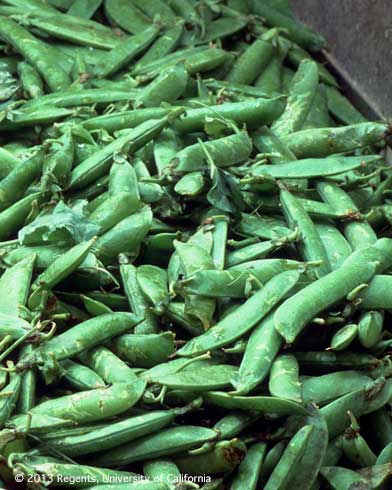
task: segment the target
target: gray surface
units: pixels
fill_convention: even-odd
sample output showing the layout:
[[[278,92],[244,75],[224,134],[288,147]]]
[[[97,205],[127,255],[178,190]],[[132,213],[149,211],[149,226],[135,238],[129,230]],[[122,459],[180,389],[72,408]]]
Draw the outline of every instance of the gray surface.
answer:
[[[297,17],[324,35],[327,39],[330,61],[347,82],[357,93],[353,95],[354,100],[358,97],[367,103],[377,114],[392,118],[392,0],[291,0]]]

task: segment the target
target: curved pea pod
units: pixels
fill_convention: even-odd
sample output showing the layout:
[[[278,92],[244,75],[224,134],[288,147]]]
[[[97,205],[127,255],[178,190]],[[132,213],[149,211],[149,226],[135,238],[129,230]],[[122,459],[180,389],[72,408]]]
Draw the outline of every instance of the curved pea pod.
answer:
[[[135,34],[141,33],[151,25],[152,20],[148,17],[132,3],[125,0],[104,0],[104,8],[106,17],[110,20],[110,22],[117,25],[126,31]]]
[[[5,148],[0,148],[0,180],[6,177],[12,170],[15,167],[21,162],[19,158]]]
[[[90,214],[89,219],[95,223],[100,227],[101,233],[104,233],[111,229],[120,222],[139,210],[141,206],[141,202],[137,200],[136,201],[134,196],[127,192],[119,192],[121,193],[114,194],[110,196],[105,200]]]
[[[46,156],[43,166],[43,175],[47,174],[49,179],[52,175],[57,183],[63,184],[67,181],[73,165],[75,152],[75,145],[71,131],[69,130],[60,138],[53,143],[50,150]]]
[[[363,347],[368,348],[375,346],[381,337],[383,327],[384,317],[382,312],[376,311],[370,311],[361,315],[358,324],[358,338]]]
[[[388,401],[391,395],[392,386],[390,380],[385,381],[383,378],[379,378],[362,388],[343,396],[323,407],[320,411],[322,415],[326,418],[330,438],[336,437],[340,434],[349,426],[350,422],[347,412],[351,411],[356,418],[358,418],[365,414],[375,411],[383,407]]]
[[[252,142],[248,135],[244,130],[233,135],[221,138],[204,143],[203,146],[199,143],[186,147],[177,154],[173,162],[176,173],[191,172],[202,170],[207,167],[207,158],[206,153],[208,152],[215,164],[219,167],[231,166],[242,162],[248,159],[252,150]]]
[[[357,487],[365,490],[370,490],[375,487],[370,486],[367,480],[357,473],[352,470],[346,468],[334,466],[330,467],[326,466],[322,467],[320,471],[322,475],[332,487],[337,490],[343,490]]]
[[[121,383],[115,383],[109,387],[79,392],[71,395],[67,395],[40,403],[30,410],[32,414],[45,415],[72,420],[78,424],[82,424],[106,419],[119,414],[127,410],[137,403],[143,391],[140,387],[145,386],[144,381],[140,380],[131,384]]]
[[[373,380],[368,375],[359,371],[350,370],[346,371],[339,371],[321,376],[307,377],[302,380],[303,399],[305,403],[313,402],[319,405],[324,405],[340,397],[360,389],[371,382]]]
[[[83,391],[98,388],[105,387],[105,384],[102,378],[92,370],[82,365],[70,360],[66,360],[61,363],[61,365],[64,370],[63,378],[75,389],[79,391]]]
[[[30,308],[34,308],[38,306],[42,295],[42,288],[50,290],[65,279],[81,265],[86,258],[91,248],[97,239],[95,237],[86,242],[83,242],[73,247],[63,255],[58,258],[43,272],[36,278],[32,285],[32,294],[30,295],[28,303]]]
[[[2,429],[9,418],[15,408],[19,395],[21,384],[21,376],[16,373],[11,373],[10,378],[8,383],[0,392],[0,426]]]
[[[301,235],[302,240],[298,244],[299,251],[303,259],[311,261],[321,261],[321,265],[315,269],[315,273],[318,278],[327,274],[331,271],[331,267],[329,263],[327,254],[324,246],[312,220],[293,194],[283,188],[280,193],[280,199],[282,204],[283,212],[288,222],[292,228],[297,228]]]
[[[37,69],[51,90],[55,92],[63,90],[70,85],[70,80],[68,76],[60,66],[57,60],[53,57],[53,53],[47,44],[36,38],[25,29],[9,18],[2,16],[1,21],[0,36],[9,43],[33,66]]]
[[[328,108],[332,115],[344,124],[349,125],[361,123],[366,121],[366,119],[351,103],[345,96],[341,94],[339,90],[333,86],[325,85],[324,88],[326,94],[327,100]]]
[[[329,349],[337,351],[344,350],[354,341],[357,336],[358,332],[358,325],[354,324],[350,324],[345,326],[340,329],[333,335]]]
[[[328,444],[328,428],[325,419],[320,414],[318,410],[314,407],[310,405],[309,409],[312,414],[305,418],[304,423],[314,427],[307,440],[304,451],[297,463],[295,473],[290,481],[289,488],[296,490],[312,490],[317,478],[319,471],[325,460]]]
[[[259,479],[266,452],[266,444],[262,442],[258,442],[251,445],[248,449],[242,462],[239,464],[237,473],[233,478],[230,485],[230,490],[255,490]]]
[[[130,130],[107,145],[85,160],[72,171],[68,189],[77,189],[82,188],[95,181],[100,177],[108,173],[111,167],[113,159],[113,155],[118,152],[124,152],[129,155],[134,153],[152,139],[158,136],[163,129],[176,117],[184,111],[181,109],[176,110],[159,120],[149,120]]]
[[[296,433],[289,442],[280,459],[277,465],[271,474],[264,488],[267,490],[281,490],[288,489],[291,483],[290,481],[296,473],[297,465],[305,451],[309,439],[314,429],[311,425],[306,425]]]
[[[285,35],[291,40],[303,47],[312,50],[317,51],[323,48],[326,42],[324,38],[293,18],[282,13],[278,10],[264,2],[260,2],[252,1],[252,11],[258,15],[262,16],[266,21],[268,25],[284,28],[285,32]]]
[[[273,312],[265,318],[257,325],[252,332],[246,347],[244,355],[237,373],[232,378],[231,383],[235,389],[234,394],[239,395],[245,395],[264,380],[270,370],[273,360],[279,351],[283,342],[281,337],[275,329]]]
[[[285,294],[293,288],[298,281],[300,276],[296,271],[288,271],[282,273],[270,280],[267,284],[233,312],[228,315],[202,335],[187,342],[187,344],[178,351],[178,355],[186,357],[197,355],[207,352],[229,344],[233,342],[250,330],[267,315],[272,308],[280,301]]]
[[[277,309],[274,318],[276,328],[288,343],[293,343],[298,334],[306,327],[309,322],[321,312],[341,300],[355,288],[368,281],[378,272],[389,267],[389,258],[392,251],[392,243],[387,239],[381,239],[373,246],[358,250],[349,257],[340,268],[324,276],[306,287],[288,299]]]
[[[156,38],[159,32],[159,27],[152,25],[145,30],[117,44],[113,49],[103,56],[101,61],[95,68],[95,73],[98,77],[103,78],[111,76],[122,68],[128,65],[135,57],[146,49]]]
[[[20,199],[28,188],[33,182],[33,181],[40,176],[42,170],[44,154],[44,150],[41,148],[27,160],[14,167],[10,173],[0,182],[0,211],[5,209]]]
[[[354,217],[360,213],[355,203],[351,198],[349,194],[335,184],[324,182],[319,182],[316,187],[323,199],[337,211],[346,213],[349,218]],[[370,224],[364,221],[349,219],[343,226],[345,236],[353,249],[358,249],[372,244],[376,242],[377,236]]]
[[[117,382],[128,383],[136,382],[137,380],[135,372],[124,362],[106,347],[99,346],[87,352],[82,353],[80,357],[83,363],[87,364],[93,371],[107,383],[112,384]]]
[[[36,68],[27,62],[19,62],[17,69],[20,81],[22,85],[24,94],[29,98],[35,99],[43,95],[43,82],[41,77]]]
[[[111,167],[109,174],[109,184],[108,189],[109,195],[114,196],[119,193],[128,193],[132,195],[135,201],[140,201],[140,198],[137,181],[137,176],[134,168],[126,158],[116,158]]]
[[[208,23],[206,26],[205,32],[201,40],[203,43],[225,38],[245,28],[248,22],[247,18],[243,16],[221,16],[221,17]]]
[[[95,459],[95,464],[103,464],[108,467],[115,467],[129,464],[133,462],[141,461],[143,462],[152,459],[184,452],[198,446],[202,443],[216,439],[217,435],[216,431],[207,428],[187,425],[183,425],[165,429],[155,434],[142,437],[136,441],[125,445],[119,446],[108,453],[103,453]]]
[[[382,465],[390,463],[392,463],[392,442],[391,442],[385,446],[378,456],[376,461],[376,465]]]
[[[322,222],[314,224],[324,246],[332,270],[339,268],[352,252],[352,248],[340,231],[334,225],[327,222]]]
[[[1,338],[9,336],[16,340],[20,338],[25,336],[31,329],[30,324],[26,321],[14,315],[0,313],[0,326]]]
[[[165,270],[156,266],[145,264],[138,267],[137,270],[136,275],[139,286],[146,299],[152,304],[154,311],[158,314],[162,314],[168,305],[169,303],[169,290],[168,292],[167,274]]]
[[[299,131],[302,127],[308,115],[316,95],[319,80],[317,64],[312,60],[303,60],[300,65],[290,84],[286,108],[282,115],[273,124],[271,128],[280,138],[294,132]]]
[[[0,306],[0,313],[8,315],[19,316],[19,307],[24,306],[26,303],[33,271],[36,256],[32,253],[31,255],[20,261],[5,271],[0,278],[0,297],[7,298]]]
[[[28,428],[31,433],[36,434],[46,434],[50,431],[54,431],[71,427],[76,425],[74,421],[67,419],[63,419],[46,415],[36,414],[18,414],[9,418],[6,427],[14,429],[18,432],[22,432]]]
[[[109,263],[114,261],[120,253],[133,257],[137,257],[142,242],[146,236],[150,228],[152,220],[152,213],[149,206],[145,206],[139,211],[123,219],[103,235],[98,238],[94,246],[94,252],[98,259],[102,261],[104,264]]]
[[[93,316],[98,316],[102,314],[112,313],[113,311],[105,304],[99,301],[93,299],[87,296],[82,297],[84,308],[87,312]]]
[[[265,124],[269,124],[279,117],[283,111],[284,107],[284,103],[281,97],[275,98],[267,99],[259,98],[255,100],[240,102],[227,103],[220,105],[211,106],[207,108],[194,109],[190,109],[184,117],[177,121],[174,125],[177,130],[181,133],[190,133],[203,130],[207,117],[221,117],[233,121],[238,125],[246,124],[250,128],[258,128]]]
[[[293,355],[287,354],[278,356],[272,363],[269,381],[269,390],[272,396],[295,401],[301,404],[302,400],[302,387],[299,378],[299,369],[297,360]]]
[[[38,192],[26,196],[0,213],[0,239],[8,238],[23,226],[30,213],[43,201],[44,193]]]
[[[171,389],[177,389],[196,392],[199,391],[218,390],[230,386],[230,379],[236,370],[234,366],[222,364],[211,365],[202,363],[197,365],[197,369],[195,369],[193,365],[182,369],[176,373],[156,377],[154,381],[159,384],[167,387]]]
[[[362,467],[372,466],[376,464],[377,457],[370,448],[364,438],[359,432],[360,428],[354,416],[349,412],[351,422],[350,427],[345,430],[342,439],[342,448],[345,455],[349,460],[353,464],[357,467]]]
[[[78,456],[96,453],[102,451],[111,449],[139,438],[151,434],[156,433],[174,422],[177,416],[183,415],[194,408],[198,404],[193,404],[184,407],[167,410],[158,410],[131,417],[125,419],[91,431],[85,434],[65,436],[51,442],[51,445],[63,454],[70,456]]]
[[[175,349],[174,342],[174,334],[170,331],[157,334],[136,334],[122,335],[116,338],[113,342],[113,346],[118,355],[134,366],[149,368],[166,361],[173,354]]]
[[[350,152],[367,146],[376,145],[382,143],[387,131],[386,127],[383,123],[368,122],[348,126],[333,128],[325,128],[307,129],[293,133],[284,137],[284,141],[297,158],[322,158],[333,154]]]
[[[89,319],[71,328],[61,334],[56,336],[35,350],[30,358],[24,359],[18,363],[17,368],[22,369],[26,366],[36,363],[40,364],[51,359],[59,361],[74,357],[82,352],[91,348],[111,338],[131,330],[140,320],[132,314],[123,312],[116,312]]]
[[[135,266],[131,264],[120,264],[120,272],[124,290],[131,308],[134,313],[144,319],[135,329],[135,333],[140,334],[158,333],[159,330],[156,317],[149,308],[148,302],[142,292],[138,283],[136,274],[137,270]]]

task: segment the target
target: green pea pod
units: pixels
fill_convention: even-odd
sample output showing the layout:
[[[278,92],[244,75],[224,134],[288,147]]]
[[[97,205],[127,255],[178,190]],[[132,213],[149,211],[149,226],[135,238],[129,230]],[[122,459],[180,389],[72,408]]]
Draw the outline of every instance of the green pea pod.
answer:
[[[220,39],[223,39],[245,28],[248,22],[247,17],[235,16],[221,16],[221,17],[208,23],[206,26],[205,32],[202,38],[202,42],[209,42]]]
[[[155,366],[157,364],[167,361],[174,352],[174,334],[169,331],[158,334],[136,334],[122,335],[116,338],[113,342],[114,349],[120,357],[129,362],[132,366],[148,368]]]
[[[183,31],[183,21],[181,20],[172,27],[167,28],[162,34],[148,49],[143,55],[135,64],[133,70],[137,71],[142,67],[161,59],[170,54],[179,44]]]
[[[195,172],[190,172],[181,177],[174,187],[175,192],[180,195],[183,196],[193,197],[201,194],[205,186],[205,182],[204,175],[202,171],[193,171]]]
[[[112,352],[104,346],[99,346],[87,352],[83,352],[80,357],[82,362],[86,364],[104,380],[107,384],[113,384],[117,382],[126,383],[137,383],[136,373],[131,368]]]
[[[349,125],[361,123],[366,121],[366,119],[351,103],[346,97],[339,92],[335,87],[326,85],[325,88],[327,99],[328,108],[331,113],[335,117],[344,124]]]
[[[18,398],[20,390],[21,384],[21,376],[13,372],[10,377],[9,383],[0,391],[0,426],[2,429],[9,418],[15,408]]]
[[[148,182],[151,178],[151,174],[149,170],[146,165],[141,158],[136,158],[133,164],[138,181],[138,188],[140,195],[142,201],[146,203],[156,203],[162,200],[165,194],[162,186],[156,183]]]
[[[290,88],[286,108],[282,115],[272,124],[272,130],[280,137],[282,137],[300,130],[306,120],[315,97],[318,86],[318,71],[317,64],[311,60],[303,60],[300,65],[290,84]]]
[[[152,21],[140,10],[134,5],[126,0],[105,0],[104,3],[105,15],[110,21],[112,23],[117,25],[126,31],[135,34],[145,31],[150,26]]]
[[[0,182],[0,211],[2,211],[20,199],[28,188],[41,173],[43,164],[44,150],[41,148],[27,160],[14,167],[12,171]]]
[[[159,107],[162,102],[172,103],[180,97],[185,90],[188,80],[188,74],[184,66],[180,65],[176,65],[169,68],[152,82],[144,88],[135,101],[136,106],[153,107]]]
[[[12,153],[6,149],[4,148],[0,148],[0,179],[2,179],[6,177],[13,169],[15,167],[19,164],[20,164],[20,159]]]
[[[272,364],[269,381],[269,390],[272,396],[292,400],[301,403],[302,401],[302,387],[299,378],[299,370],[298,363],[295,357],[289,354],[285,355],[281,355],[276,358]]]
[[[139,254],[140,246],[151,226],[152,214],[150,207],[144,206],[141,210],[123,219],[112,228],[100,237],[98,239],[95,244],[94,248],[95,256],[105,264],[112,262],[117,258],[120,253],[135,257]]]
[[[368,348],[372,348],[380,340],[382,333],[384,317],[382,312],[376,311],[368,311],[370,312],[363,313],[360,318],[358,324],[358,338],[363,347]]]
[[[32,414],[45,415],[73,420],[75,422],[79,424],[87,423],[106,419],[124,412],[137,403],[143,391],[140,387],[145,386],[141,380],[132,384],[116,383],[109,387],[80,392],[71,395],[67,395],[40,403],[30,410]]]
[[[44,179],[46,173],[49,179],[53,176],[56,183],[63,184],[67,181],[73,165],[74,160],[75,148],[73,137],[71,131],[67,131],[64,135],[53,143],[50,150],[46,156],[43,167]]]
[[[284,141],[297,158],[322,158],[333,154],[350,152],[367,146],[381,144],[383,141],[387,131],[386,127],[383,123],[366,122],[347,126],[335,128],[325,128],[307,129],[293,133],[284,137]]]
[[[327,222],[320,222],[314,224],[324,246],[332,270],[339,268],[352,252],[352,248],[343,235],[334,225]]]
[[[273,470],[277,465],[282,455],[286,445],[284,441],[281,441],[277,443],[267,452],[261,472],[260,478],[264,485],[269,476],[270,476]]]
[[[152,459],[184,452],[195,447],[207,441],[213,440],[218,436],[214,430],[202,427],[184,425],[165,429],[155,434],[145,436],[137,441],[125,445],[119,446],[108,453],[104,453],[96,458],[95,464],[103,464],[107,467],[114,467],[126,465],[138,461],[145,461]]]
[[[43,95],[43,82],[40,75],[36,69],[30,64],[26,62],[18,62],[18,73],[25,95],[29,98],[35,99]]]
[[[127,192],[120,192],[108,197],[90,214],[89,219],[99,226],[102,234],[110,230],[120,222],[139,210],[141,206],[140,201],[136,200],[134,196]]]
[[[141,290],[154,309],[157,314],[163,313],[169,303],[169,295],[167,279],[167,274],[165,270],[152,265],[145,264],[138,267],[136,274],[138,283]]]
[[[112,313],[112,311],[108,306],[101,302],[93,299],[87,296],[82,296],[84,307],[87,312],[93,316],[98,316],[102,314]]]
[[[0,278],[0,296],[5,299],[0,306],[0,313],[13,316],[19,316],[20,312],[19,308],[25,306],[26,303],[36,256],[33,254],[27,257],[5,271]]]
[[[109,77],[130,63],[136,56],[147,48],[154,40],[157,36],[159,31],[158,27],[152,25],[142,32],[133,36],[118,44],[104,56],[102,60],[95,68],[95,74],[101,78]]]
[[[137,268],[131,264],[120,264],[120,271],[124,289],[126,295],[130,306],[135,315],[145,319],[135,328],[135,333],[140,334],[158,333],[159,330],[156,317],[149,308],[149,305],[138,284],[136,274]]]
[[[186,70],[190,76],[200,73],[208,72],[219,67],[219,66],[223,65],[228,58],[228,53],[222,49],[218,48],[209,48],[201,52],[196,53],[190,56],[184,61],[184,65]]]
[[[375,466],[377,458],[363,437],[359,432],[360,428],[354,416],[349,412],[351,422],[350,427],[346,429],[342,438],[342,448],[345,455],[350,461],[353,464],[358,467],[366,467]]]
[[[185,148],[178,153],[173,163],[175,164],[175,172],[181,173],[184,172],[191,172],[204,169],[207,165],[207,158],[206,153],[210,154],[211,158],[218,167],[222,167],[231,166],[242,162],[248,159],[252,150],[252,143],[247,133],[243,131],[233,135],[221,138],[213,141],[207,142],[202,145],[198,143]]]
[[[257,486],[266,452],[266,444],[262,442],[251,444],[243,460],[239,465],[237,473],[233,478],[230,485],[231,490],[255,490]]]
[[[62,368],[65,370],[63,377],[72,388],[78,391],[82,391],[89,390],[97,388],[105,387],[105,384],[101,377],[92,370],[82,365],[70,360],[66,360],[61,363]]]
[[[134,167],[125,159],[118,159],[112,164],[109,174],[109,186],[108,190],[110,195],[114,196],[119,193],[127,193],[133,196],[135,202],[139,202],[140,198],[137,181],[137,176]]]
[[[358,332],[358,325],[354,324],[350,324],[343,327],[336,332],[333,336],[331,340],[331,345],[329,349],[337,351],[344,350],[354,341],[357,336]]]
[[[29,323],[21,318],[19,318],[15,315],[11,315],[0,313],[0,330],[2,338],[9,336],[13,339],[17,340],[18,339],[25,336],[30,330],[31,332],[31,327]]]
[[[369,287],[364,290],[359,296],[359,306],[363,309],[367,310],[380,309],[391,309],[392,299],[389,288],[392,283],[390,276],[386,275],[376,275],[369,284]]]
[[[340,268],[324,276],[306,287],[284,302],[277,310],[274,317],[275,324],[278,331],[288,343],[292,343],[300,332],[305,328],[307,324],[321,312],[342,299],[355,288],[368,281],[378,272],[389,266],[388,257],[392,244],[389,240],[381,239],[373,246],[358,250],[349,257]]]
[[[21,376],[21,384],[20,391],[16,407],[16,413],[20,414],[24,414],[28,413],[31,408],[35,405],[36,401],[36,395],[37,375],[36,370],[33,368],[24,372]],[[25,344],[20,351],[19,359],[23,359],[23,357],[28,356],[33,352],[33,346],[30,344]]]
[[[372,488],[366,479],[361,476],[356,472],[349,469],[335,466],[329,467],[326,466],[320,469],[322,475],[328,482],[331,486],[337,490],[348,488],[353,488],[357,487],[366,490],[371,490]]]
[[[15,415],[8,419],[6,426],[20,432],[29,428],[32,434],[44,434],[52,430],[56,431],[57,430],[76,425],[74,421],[67,419],[63,419],[46,415],[36,414],[18,414],[20,415]]]
[[[17,368],[21,369],[33,363],[41,363],[53,358],[58,361],[74,357],[85,350],[90,349],[96,345],[113,337],[130,330],[138,323],[139,319],[130,313],[115,312],[87,320],[71,328],[59,335],[53,338],[35,350],[30,358],[24,359],[18,363]]]
[[[87,19],[89,19],[93,16],[96,11],[100,6],[103,0],[76,0],[71,6],[68,10],[67,13],[71,15]]]
[[[348,371],[340,371],[320,376],[310,377],[306,377],[302,382],[303,398],[305,403],[313,402],[320,406],[332,401],[340,397],[360,389],[365,385],[370,383],[372,379],[367,374],[357,371],[350,370]]]
[[[180,471],[176,464],[172,460],[163,458],[161,458],[154,460],[150,461],[143,464],[143,474],[150,479],[156,482],[161,482],[166,485],[168,489],[173,490],[176,486],[176,481],[180,481],[181,476]]]
[[[266,285],[232,313],[227,316],[208,331],[202,335],[187,342],[187,344],[178,351],[178,355],[187,357],[197,355],[229,344],[242,336],[256,325],[282,298],[286,293],[292,289],[299,279],[299,274],[294,271],[288,271],[280,274],[269,281]]]
[[[387,464],[392,462],[392,442],[388,444],[387,444],[378,456],[376,461],[376,465],[382,465]]]
[[[12,45],[16,51],[20,53],[42,76],[52,92],[63,90],[70,85],[70,80],[68,76],[59,65],[57,60],[53,57],[53,53],[47,44],[36,38],[26,30],[11,19],[1,16],[1,22],[0,35],[4,40]]]
[[[282,345],[282,340],[280,336],[276,331],[274,321],[274,314],[272,313],[258,323],[251,334],[243,357],[238,371],[232,378],[231,383],[235,389],[234,394],[239,395],[245,395],[263,381],[270,370],[273,360],[279,351]]]
[[[157,137],[160,133],[169,123],[174,118],[183,112],[181,108],[164,117],[162,120],[148,121],[127,132],[85,160],[72,171],[69,186],[70,189],[76,189],[84,187],[106,174],[110,170],[113,159],[113,155],[117,152],[125,151],[128,154],[132,154],[153,138]]]

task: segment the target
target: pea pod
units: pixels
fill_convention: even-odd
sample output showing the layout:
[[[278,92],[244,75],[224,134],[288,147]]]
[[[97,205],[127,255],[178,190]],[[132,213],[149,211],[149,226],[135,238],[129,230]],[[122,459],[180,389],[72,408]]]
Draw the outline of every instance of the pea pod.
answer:
[[[230,489],[235,490],[255,490],[260,474],[266,451],[266,444],[262,442],[255,443],[250,446],[243,460],[239,465],[237,474],[233,478]]]
[[[10,378],[9,382],[0,392],[0,427],[4,427],[5,424],[9,418],[15,408],[18,398],[21,385],[21,377],[18,373],[13,373]]]
[[[142,32],[150,26],[151,20],[140,10],[136,6],[129,2],[122,0],[105,0],[104,2],[105,14],[113,24],[114,23],[126,31],[136,34]]]
[[[33,254],[27,257],[5,271],[0,278],[0,295],[8,300],[3,302],[0,307],[0,313],[13,316],[19,316],[19,308],[25,306],[26,302],[36,256]]]
[[[302,400],[302,389],[301,384],[299,381],[299,369],[297,361],[293,355],[281,355],[276,358],[272,364],[269,382],[269,390],[272,396],[278,397],[295,401],[301,404]]]
[[[18,65],[18,72],[23,88],[24,92],[27,97],[35,99],[43,95],[43,82],[39,74],[33,66],[26,62],[19,62]]]

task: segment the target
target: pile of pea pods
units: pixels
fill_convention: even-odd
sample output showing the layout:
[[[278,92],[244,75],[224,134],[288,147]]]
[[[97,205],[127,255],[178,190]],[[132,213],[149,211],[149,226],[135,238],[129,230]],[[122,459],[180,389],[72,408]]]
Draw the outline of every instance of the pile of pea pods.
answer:
[[[367,120],[348,99],[320,56],[326,40],[296,20],[286,0],[0,0],[0,489],[169,490],[389,490],[392,478],[392,174],[388,124]]]

